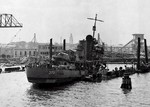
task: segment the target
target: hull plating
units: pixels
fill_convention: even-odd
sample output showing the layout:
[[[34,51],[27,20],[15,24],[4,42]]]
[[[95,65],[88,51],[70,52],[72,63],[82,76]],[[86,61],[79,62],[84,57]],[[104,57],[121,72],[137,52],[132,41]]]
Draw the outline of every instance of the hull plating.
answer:
[[[85,71],[74,70],[64,69],[60,70],[59,68],[59,70],[47,68],[45,67],[41,68],[43,67],[27,67],[27,68],[26,72],[28,81],[32,83],[63,83],[68,82],[81,77],[85,75]]]

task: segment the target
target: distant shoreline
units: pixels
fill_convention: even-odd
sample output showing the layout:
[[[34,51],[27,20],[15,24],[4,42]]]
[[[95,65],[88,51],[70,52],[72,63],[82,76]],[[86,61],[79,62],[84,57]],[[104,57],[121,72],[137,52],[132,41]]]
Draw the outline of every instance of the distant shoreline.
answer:
[[[105,62],[108,64],[133,64],[132,62],[125,62],[127,63],[121,62]],[[135,64],[137,63],[134,63],[134,65]]]

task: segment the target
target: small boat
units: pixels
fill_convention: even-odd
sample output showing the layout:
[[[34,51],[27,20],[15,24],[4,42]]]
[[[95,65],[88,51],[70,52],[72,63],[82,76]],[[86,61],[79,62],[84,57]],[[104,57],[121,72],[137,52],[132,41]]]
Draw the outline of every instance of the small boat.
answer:
[[[2,64],[1,63],[0,69],[1,73],[8,73],[13,72],[24,71],[25,69],[25,65],[20,65],[8,64],[9,63],[5,64],[6,63]]]
[[[97,74],[89,75],[85,76],[83,80],[89,82],[101,82],[102,80],[102,74],[98,73]]]

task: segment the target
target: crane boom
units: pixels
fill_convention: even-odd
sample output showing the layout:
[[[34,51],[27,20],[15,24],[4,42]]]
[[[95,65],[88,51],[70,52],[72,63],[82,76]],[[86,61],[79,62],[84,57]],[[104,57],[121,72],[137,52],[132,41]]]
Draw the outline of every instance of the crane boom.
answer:
[[[6,44],[5,48],[7,48],[7,46],[11,43],[21,30],[20,28],[17,32],[12,38],[9,43]]]

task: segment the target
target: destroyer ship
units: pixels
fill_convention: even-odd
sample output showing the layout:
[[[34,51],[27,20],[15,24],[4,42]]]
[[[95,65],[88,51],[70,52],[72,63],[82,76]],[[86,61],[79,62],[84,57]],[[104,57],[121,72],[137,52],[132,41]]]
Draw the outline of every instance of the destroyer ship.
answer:
[[[26,66],[26,72],[27,78],[29,82],[39,84],[48,83],[52,84],[63,83],[69,82],[74,80],[84,78],[84,77],[90,75],[88,74],[92,74],[99,69],[103,53],[104,53],[104,50],[103,45],[99,45],[96,39],[92,35],[88,35],[87,34],[86,39],[80,40],[76,50],[75,52],[71,50],[66,50],[65,47],[66,45],[64,41],[63,46],[63,51],[58,53],[56,53],[52,52],[52,47],[53,47],[52,43],[52,39],[50,39],[49,52],[49,57],[48,59],[44,59],[35,57],[30,57],[27,65]],[[96,29],[96,22],[93,27],[94,28],[93,33],[94,34]]]

